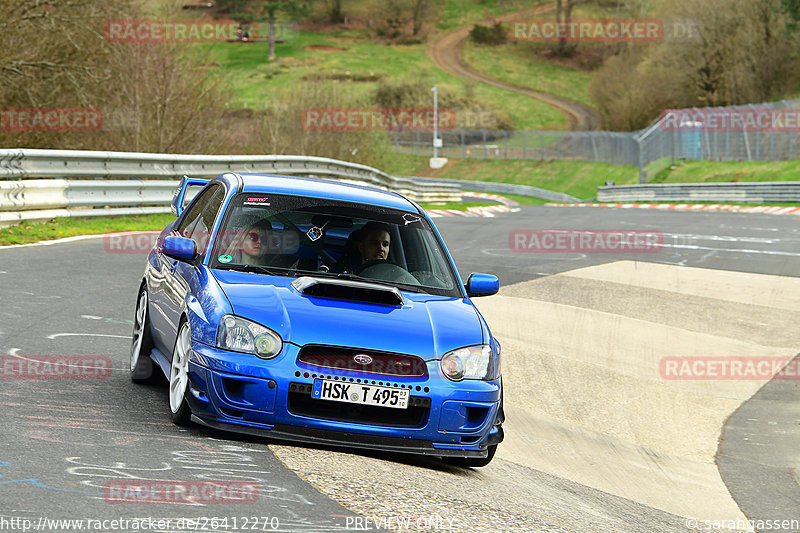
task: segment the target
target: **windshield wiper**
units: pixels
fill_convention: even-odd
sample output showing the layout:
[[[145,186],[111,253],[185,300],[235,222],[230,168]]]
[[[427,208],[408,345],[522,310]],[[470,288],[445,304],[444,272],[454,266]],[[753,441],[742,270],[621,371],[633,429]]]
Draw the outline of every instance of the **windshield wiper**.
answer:
[[[379,283],[382,281],[363,277],[361,276],[350,273],[340,273],[321,271],[317,271],[313,272],[308,272],[308,274],[312,276],[333,277],[339,279],[343,279],[356,281],[373,282]]]
[[[339,273],[335,275],[339,279],[343,279],[359,281],[373,282],[374,281],[381,281],[379,280],[375,280],[367,278],[354,274],[347,272],[343,273]]]
[[[259,265],[253,265],[246,264],[242,265],[231,265],[219,266],[218,268],[226,270],[233,270],[245,272],[255,272],[267,274],[267,275],[280,276],[286,275],[286,273],[278,273],[270,269],[270,268]]]

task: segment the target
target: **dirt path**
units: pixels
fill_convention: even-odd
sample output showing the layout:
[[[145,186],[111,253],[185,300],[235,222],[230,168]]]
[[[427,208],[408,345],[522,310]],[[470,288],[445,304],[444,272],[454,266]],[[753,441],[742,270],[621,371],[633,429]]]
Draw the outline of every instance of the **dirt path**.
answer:
[[[540,100],[554,107],[560,111],[567,117],[571,130],[597,130],[600,126],[600,117],[595,110],[583,104],[564,98],[526,88],[515,86],[489,77],[473,70],[464,62],[461,52],[464,43],[468,37],[472,25],[470,24],[439,37],[428,50],[428,54],[439,68],[464,79],[469,79],[525,95]],[[521,12],[508,13],[483,22],[485,24],[495,21],[506,22],[524,17],[539,16],[554,10],[555,6],[551,3],[546,3]]]

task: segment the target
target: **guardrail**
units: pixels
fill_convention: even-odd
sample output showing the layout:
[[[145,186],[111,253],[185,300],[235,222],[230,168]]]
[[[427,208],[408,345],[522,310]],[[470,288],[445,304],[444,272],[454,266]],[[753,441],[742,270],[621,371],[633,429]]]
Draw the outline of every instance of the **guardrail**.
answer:
[[[466,180],[459,180],[415,177],[406,178],[412,180],[417,184],[440,185],[454,184],[464,190],[487,192],[499,194],[509,194],[533,197],[542,199],[553,202],[579,203],[584,201],[566,194],[551,191],[531,186],[494,182],[489,182]]]
[[[435,183],[422,183],[406,178],[393,177],[373,167],[332,159],[309,156],[237,156],[162,154],[122,152],[42,150],[35,149],[0,149],[0,225],[9,225],[25,220],[42,220],[62,216],[122,215],[161,212],[168,212],[172,194],[179,182],[168,179],[187,175],[195,177],[212,177],[225,172],[281,174],[320,177],[395,191],[418,202],[448,202],[460,200],[460,188],[457,184]]]
[[[750,203],[785,202],[800,202],[800,182],[761,182],[759,183],[707,183],[685,184],[659,184],[608,186],[598,187],[597,198],[598,202],[632,203],[661,202],[727,202]]]

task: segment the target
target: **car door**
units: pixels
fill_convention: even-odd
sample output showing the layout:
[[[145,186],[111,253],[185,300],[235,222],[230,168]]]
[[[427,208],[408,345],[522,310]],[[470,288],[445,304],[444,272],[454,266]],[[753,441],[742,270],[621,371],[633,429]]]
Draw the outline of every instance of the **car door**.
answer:
[[[158,266],[161,282],[158,288],[151,296],[151,315],[155,340],[168,357],[174,345],[181,314],[184,310],[185,300],[189,288],[188,277],[196,273],[196,267],[186,262],[179,261],[158,253]],[[197,251],[202,257],[208,246],[211,232],[225,196],[225,190],[221,184],[215,183],[210,185],[200,192],[173,229],[173,235],[189,238],[195,241]]]

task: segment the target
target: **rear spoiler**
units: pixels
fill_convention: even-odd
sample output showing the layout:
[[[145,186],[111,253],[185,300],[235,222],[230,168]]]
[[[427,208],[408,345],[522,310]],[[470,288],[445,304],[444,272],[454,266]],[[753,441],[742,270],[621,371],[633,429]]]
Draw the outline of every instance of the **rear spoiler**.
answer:
[[[191,178],[185,175],[184,175],[181,180],[179,185],[174,194],[171,203],[171,211],[177,218],[182,213],[184,208],[194,197],[198,193],[200,188],[204,187],[211,179],[197,178]],[[199,188],[198,190],[193,190],[187,194],[187,190],[191,187]]]

